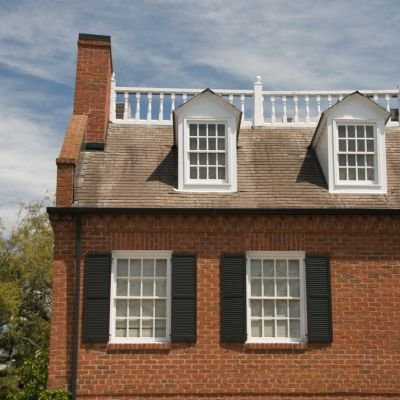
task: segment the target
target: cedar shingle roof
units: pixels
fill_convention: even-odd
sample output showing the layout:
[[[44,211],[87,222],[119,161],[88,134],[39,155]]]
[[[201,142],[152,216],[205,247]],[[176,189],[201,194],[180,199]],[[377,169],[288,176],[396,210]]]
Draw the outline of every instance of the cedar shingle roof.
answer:
[[[315,129],[241,129],[238,144],[238,193],[189,193],[176,191],[177,183],[177,152],[173,145],[173,126],[125,125],[111,125],[104,152],[82,152],[78,165],[75,186],[75,206],[82,207],[189,208],[205,207],[212,208],[400,208],[400,128],[386,130],[388,181],[388,195],[368,195],[330,194],[315,153],[308,148]]]

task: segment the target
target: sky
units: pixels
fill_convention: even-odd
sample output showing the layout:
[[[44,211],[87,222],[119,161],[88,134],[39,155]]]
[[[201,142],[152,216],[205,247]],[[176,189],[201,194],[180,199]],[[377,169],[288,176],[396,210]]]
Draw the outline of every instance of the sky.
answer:
[[[135,86],[237,89],[251,89],[256,75],[262,75],[265,90],[395,89],[400,81],[398,42],[400,35],[400,2],[396,0],[201,0],[68,0],[0,0],[0,216],[9,231],[15,223],[19,204],[33,202],[54,196],[56,176],[55,160],[59,152],[72,107],[76,64],[77,38],[79,33],[111,35],[113,64],[118,86]]]

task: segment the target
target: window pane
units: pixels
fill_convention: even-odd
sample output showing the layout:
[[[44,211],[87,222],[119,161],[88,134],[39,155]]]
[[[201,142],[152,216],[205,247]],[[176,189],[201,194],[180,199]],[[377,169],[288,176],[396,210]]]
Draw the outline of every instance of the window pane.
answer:
[[[200,138],[199,141],[199,149],[202,150],[206,150],[207,148],[207,139],[205,138]]]
[[[252,320],[251,323],[251,333],[252,337],[261,337],[262,335],[262,320]]]
[[[126,259],[118,259],[117,262],[117,277],[127,277],[128,275],[128,260]]]
[[[339,154],[338,158],[339,166],[345,166],[347,165],[346,156],[345,154]]]
[[[250,269],[251,267],[251,277],[261,277],[261,260],[251,260]]]
[[[251,296],[261,296],[261,279],[251,279]]]
[[[300,321],[298,320],[290,320],[290,337],[293,338],[300,338],[301,335],[300,330]]]
[[[266,277],[274,277],[274,261],[272,260],[264,260],[263,263],[263,276]]]
[[[346,151],[346,140],[339,140],[339,151],[344,152]]]
[[[197,125],[195,124],[190,124],[189,127],[190,132],[190,136],[197,136]]]
[[[350,154],[346,157],[348,157],[348,165],[351,166],[355,166],[356,164],[356,159],[354,154]]]
[[[357,126],[356,128],[357,132],[357,136],[358,138],[362,138],[365,137],[364,130],[364,126]]]
[[[137,319],[133,320],[129,320],[129,337],[139,337],[140,333],[140,321]]]
[[[213,166],[216,165],[216,155],[215,153],[211,153],[209,154],[208,155],[208,164]]]
[[[368,155],[366,156],[367,166],[374,166],[374,156],[372,155]]]
[[[115,335],[117,337],[126,337],[126,330],[127,320],[116,320],[116,324]]]
[[[357,155],[357,165],[360,166],[364,166],[365,164],[365,155]]]
[[[291,297],[300,297],[300,281],[296,279],[292,279],[290,280],[289,281],[289,292]]]
[[[197,139],[195,138],[190,138],[190,150],[197,150]]]
[[[130,276],[135,277],[140,277],[141,275],[141,260],[139,259],[131,259],[130,262]]]
[[[299,261],[297,260],[289,260],[289,277],[298,277],[299,275]]]
[[[216,168],[214,167],[210,167],[209,170],[209,179],[216,179]]]
[[[225,179],[225,168],[219,167],[218,170],[218,179]]]
[[[286,277],[287,275],[287,271],[286,260],[276,260],[276,276],[279,277]]]
[[[158,319],[156,320],[155,321],[155,337],[162,338],[166,337],[166,320]]]
[[[354,152],[355,150],[355,140],[348,140],[348,151]]]
[[[208,135],[211,136],[215,136],[216,134],[216,129],[214,128],[216,128],[214,124],[209,124],[208,127]]]
[[[264,296],[267,297],[272,297],[275,295],[274,290],[274,281],[271,279],[264,279]]]
[[[373,126],[366,126],[366,137],[369,138],[373,138],[374,135],[372,134],[374,133],[373,130]]]
[[[264,303],[264,316],[267,317],[274,317],[275,315],[275,313],[274,300],[264,300],[263,305]]]
[[[199,136],[206,136],[206,125],[204,124],[199,124]]]
[[[354,168],[349,168],[348,171],[349,180],[356,180],[356,169]]]
[[[153,300],[142,300],[142,317],[153,317]]]
[[[375,176],[374,169],[368,168],[367,171],[367,178],[368,180],[372,180],[372,182],[375,178]]]
[[[140,280],[136,279],[135,280],[131,279],[130,282],[130,286],[129,295],[132,296],[140,296],[141,282]]]
[[[155,300],[155,316],[158,317],[166,317],[166,301],[164,300]]]
[[[222,124],[218,124],[218,136],[225,136],[225,125]]]
[[[144,259],[143,262],[143,276],[146,277],[153,277],[154,275],[154,260],[152,259]]]
[[[285,300],[277,300],[276,303],[276,313],[277,317],[286,317],[287,315],[287,301]]]
[[[277,337],[286,337],[288,336],[287,321],[285,320],[277,320]]]
[[[262,315],[262,301],[260,300],[252,300],[251,303],[251,316],[257,317],[261,317]]]
[[[200,153],[199,156],[199,164],[202,165],[206,165],[207,163],[207,154],[205,153]]]
[[[140,317],[140,300],[129,300],[129,316],[132,317]]]
[[[207,179],[207,169],[206,167],[202,167],[200,168],[199,169],[199,178],[202,179]]]
[[[145,296],[153,296],[153,280],[143,280],[143,290],[142,295]]]
[[[264,323],[264,337],[275,337],[275,321],[273,320],[265,320]]]
[[[365,141],[363,140],[357,140],[357,151],[361,151],[361,152],[365,151]]]
[[[218,154],[218,164],[222,166],[225,166],[225,154]]]
[[[276,282],[277,296],[287,296],[287,283],[286,279],[284,280],[277,280]]]
[[[191,167],[190,170],[190,179],[197,179],[197,167]]]
[[[290,300],[289,303],[289,314],[291,318],[299,318],[300,316],[300,301],[298,300]]]
[[[339,127],[338,125],[338,129],[339,133],[338,136],[342,138],[346,137],[346,130],[345,126],[340,125]]]
[[[125,279],[118,279],[117,282],[117,288],[116,292],[117,296],[125,296],[127,295],[128,287],[128,281]]]
[[[190,164],[193,165],[197,165],[198,163],[198,155],[193,153],[190,153],[189,157],[190,159]]]
[[[225,150],[225,139],[220,139],[219,137],[218,142],[218,150]]]
[[[346,168],[339,168],[339,179],[342,180],[346,180],[347,178],[347,172]]]
[[[163,280],[157,280],[156,283],[156,296],[162,297],[166,297],[166,280],[162,279]]]
[[[208,146],[209,144],[208,149],[211,150],[216,150],[216,139],[214,138],[209,138],[208,141]]]
[[[153,337],[153,321],[151,320],[143,320],[142,323],[142,337]]]
[[[116,300],[116,316],[119,317],[126,317],[127,315],[127,300],[122,300]]]
[[[370,152],[374,152],[374,140],[367,140],[367,151]]]
[[[366,178],[365,173],[365,169],[363,168],[358,168],[358,180],[365,180]]]
[[[163,259],[157,259],[156,262],[156,276],[159,277],[166,277],[167,273],[167,260]]]
[[[347,125],[348,137],[350,138],[354,138],[355,136],[355,127],[350,125],[348,127]]]

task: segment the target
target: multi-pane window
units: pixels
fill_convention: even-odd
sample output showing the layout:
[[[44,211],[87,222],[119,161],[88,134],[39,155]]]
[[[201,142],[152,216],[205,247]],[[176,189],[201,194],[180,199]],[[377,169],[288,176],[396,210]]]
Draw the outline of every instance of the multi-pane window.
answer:
[[[114,260],[113,269],[112,308],[112,318],[111,325],[113,330],[112,337],[116,340],[127,341],[169,341],[169,297],[168,280],[170,259],[164,256],[148,256],[142,257],[133,255],[132,257],[119,257]]]
[[[253,341],[289,342],[293,341],[298,342],[304,340],[304,297],[303,258],[297,255],[285,257],[274,257],[273,253],[262,256],[252,256],[248,259],[247,266],[248,288],[248,340]]]
[[[362,124],[341,124],[337,126],[337,151],[338,174],[340,181],[354,181],[358,182],[369,181],[375,181],[376,151],[376,147],[374,131],[374,125]]]
[[[188,150],[189,176],[190,180],[217,181],[225,181],[227,172],[226,169],[226,150],[227,146],[226,127],[226,123],[189,123],[189,146]]]

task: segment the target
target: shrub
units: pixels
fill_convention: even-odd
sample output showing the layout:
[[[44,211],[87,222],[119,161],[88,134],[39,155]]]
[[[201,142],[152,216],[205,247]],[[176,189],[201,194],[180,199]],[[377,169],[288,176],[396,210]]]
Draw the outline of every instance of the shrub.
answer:
[[[38,400],[70,400],[71,396],[69,392],[62,390],[46,390],[41,393]]]

